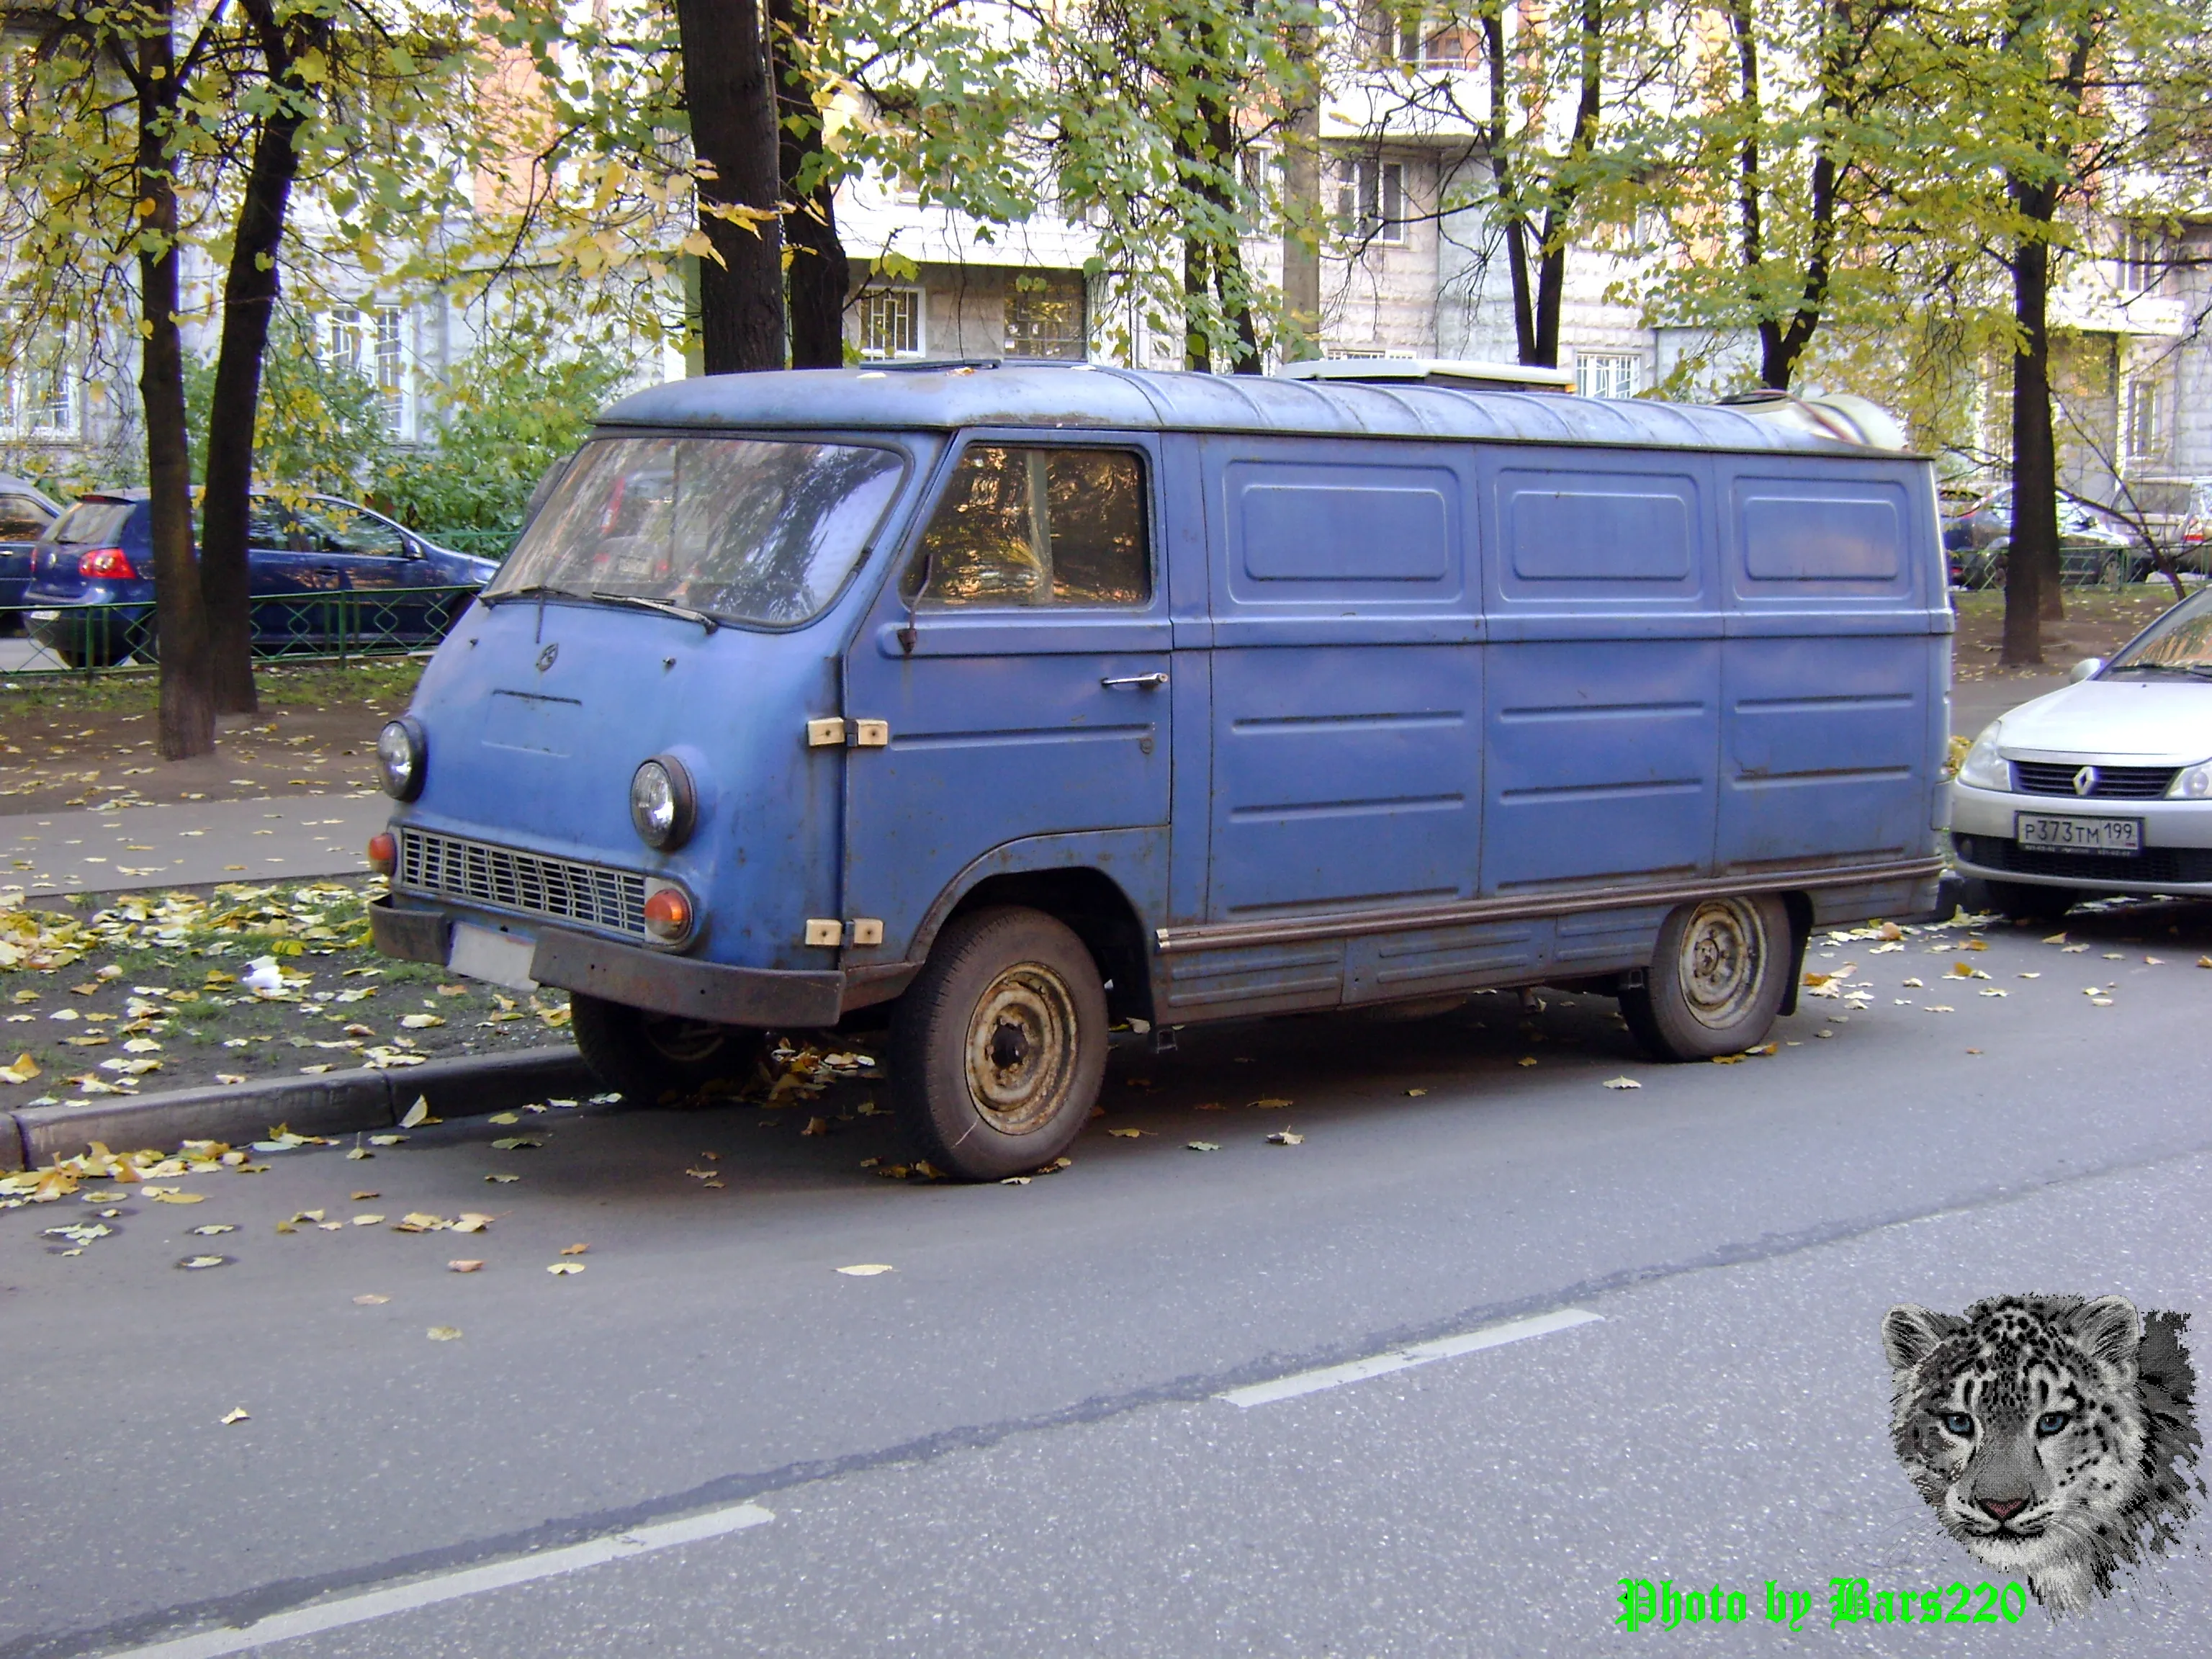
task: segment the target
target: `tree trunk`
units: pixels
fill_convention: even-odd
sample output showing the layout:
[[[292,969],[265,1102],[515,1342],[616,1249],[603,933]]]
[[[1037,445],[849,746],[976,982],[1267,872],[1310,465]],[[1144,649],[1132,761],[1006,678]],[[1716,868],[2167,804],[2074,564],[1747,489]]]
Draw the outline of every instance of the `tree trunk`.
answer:
[[[850,285],[849,263],[836,229],[833,179],[823,165],[822,115],[814,104],[801,46],[813,39],[813,0],[770,0],[771,48],[778,115],[778,157],[781,198],[793,207],[783,222],[785,240],[793,252],[787,270],[792,367],[836,368],[844,363],[844,312]],[[810,171],[816,175],[811,187],[805,181]]]
[[[1486,8],[1482,23],[1488,70],[1489,108],[1486,146],[1493,183],[1492,198],[1499,218],[1507,254],[1518,362],[1529,365],[1538,362],[1534,314],[1528,266],[1526,220],[1517,197],[1517,175],[1510,157],[1508,130],[1510,104],[1510,65],[1503,28],[1503,9]]]
[[[1292,32],[1299,77],[1297,100],[1286,118],[1283,151],[1283,298],[1288,325],[1280,347],[1285,361],[1305,361],[1322,357],[1321,267],[1318,240],[1321,216],[1320,88],[1314,29],[1301,25]]]
[[[168,4],[149,7],[149,31],[137,41],[133,76],[137,106],[137,186],[140,209],[138,260],[142,310],[140,386],[146,426],[160,678],[158,751],[169,761],[211,753],[216,744],[207,627],[191,536],[189,453],[181,348],[177,319],[179,295],[177,204],[168,151],[179,99]]]
[[[244,189],[225,288],[221,340],[209,420],[198,581],[206,608],[214,704],[220,714],[251,714],[258,708],[251,657],[249,523],[258,393],[267,341],[280,283],[276,259],[299,159],[295,139],[305,116],[304,105],[289,101],[263,119]],[[290,81],[292,62],[280,35],[264,29],[264,51],[272,84],[282,84],[289,100],[305,96]]]
[[[700,227],[715,256],[699,260],[702,352],[706,374],[782,368],[786,361],[781,239],[777,220],[778,152],[775,104],[763,39],[759,0],[676,0],[685,99],[695,153],[703,166],[698,185]],[[742,221],[713,211],[716,207],[746,209]]]
[[[2021,336],[2013,362],[2012,415],[2013,447],[2011,540],[2006,557],[2002,663],[2031,666],[2043,662],[2040,629],[2046,586],[2056,592],[2058,562],[2054,441],[2050,397],[2047,313],[2049,249],[2041,240],[2018,243],[2013,258],[2015,319]]]
[[[1212,251],[1214,288],[1224,318],[1233,327],[1237,340],[1231,365],[1232,374],[1258,375],[1264,372],[1249,277],[1243,262],[1240,239],[1233,230],[1223,246]],[[1221,173],[1237,165],[1235,123],[1227,102],[1218,85],[1201,93],[1202,106],[1207,112],[1206,139],[1211,168],[1205,187],[1206,196],[1225,222],[1234,227],[1242,222]]]

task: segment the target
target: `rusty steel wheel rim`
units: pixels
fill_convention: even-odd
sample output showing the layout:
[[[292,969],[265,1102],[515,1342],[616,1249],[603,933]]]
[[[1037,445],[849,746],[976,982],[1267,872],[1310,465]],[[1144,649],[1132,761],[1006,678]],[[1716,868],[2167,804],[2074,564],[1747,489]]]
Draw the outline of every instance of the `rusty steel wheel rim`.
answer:
[[[1001,1133],[1012,1136],[1031,1133],[1052,1121],[1063,1103],[1074,1072],[1077,1046],[1077,1018],[1073,997],[1063,979],[1049,967],[1034,962],[1018,964],[1001,972],[984,992],[970,1020],[964,1049],[966,1079],[971,1100],[985,1121]]]
[[[728,1037],[726,1027],[676,1016],[646,1016],[640,1024],[647,1045],[663,1060],[679,1065],[700,1063],[713,1059]]]
[[[1678,975],[1690,1015],[1709,1029],[1725,1030],[1739,1023],[1759,994],[1766,951],[1765,931],[1754,908],[1744,899],[1729,898],[1706,901],[1697,907],[1684,931],[1678,958]]]

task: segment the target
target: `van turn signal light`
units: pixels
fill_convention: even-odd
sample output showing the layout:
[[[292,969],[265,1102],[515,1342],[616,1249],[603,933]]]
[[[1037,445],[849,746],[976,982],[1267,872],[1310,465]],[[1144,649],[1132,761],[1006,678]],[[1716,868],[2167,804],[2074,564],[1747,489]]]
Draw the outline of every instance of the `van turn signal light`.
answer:
[[[644,901],[643,917],[647,931],[659,940],[672,941],[683,939],[691,927],[692,911],[689,899],[681,890],[670,885],[655,890]]]
[[[371,867],[377,873],[389,878],[396,868],[397,846],[395,838],[389,831],[380,831],[370,837],[367,845],[367,856]]]

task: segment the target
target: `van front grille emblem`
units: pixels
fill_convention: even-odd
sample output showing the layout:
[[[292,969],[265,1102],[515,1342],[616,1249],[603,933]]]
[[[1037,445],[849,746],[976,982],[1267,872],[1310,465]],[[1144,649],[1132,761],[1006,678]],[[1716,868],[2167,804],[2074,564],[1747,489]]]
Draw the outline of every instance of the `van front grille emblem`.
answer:
[[[2095,766],[2084,766],[2074,774],[2071,782],[2074,792],[2078,797],[2088,797],[2095,792],[2099,781],[2099,775]]]
[[[543,674],[553,666],[557,658],[559,649],[558,643],[548,643],[536,659],[536,669]]]

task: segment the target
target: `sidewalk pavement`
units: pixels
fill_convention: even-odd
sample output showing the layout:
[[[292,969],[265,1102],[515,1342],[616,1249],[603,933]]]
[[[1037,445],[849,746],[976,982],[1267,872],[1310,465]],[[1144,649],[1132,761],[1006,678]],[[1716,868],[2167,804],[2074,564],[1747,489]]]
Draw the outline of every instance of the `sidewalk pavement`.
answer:
[[[33,898],[78,892],[107,892],[232,882],[262,882],[360,874],[367,870],[365,842],[388,821],[392,803],[380,793],[221,801],[0,817],[0,903],[15,896]]]

